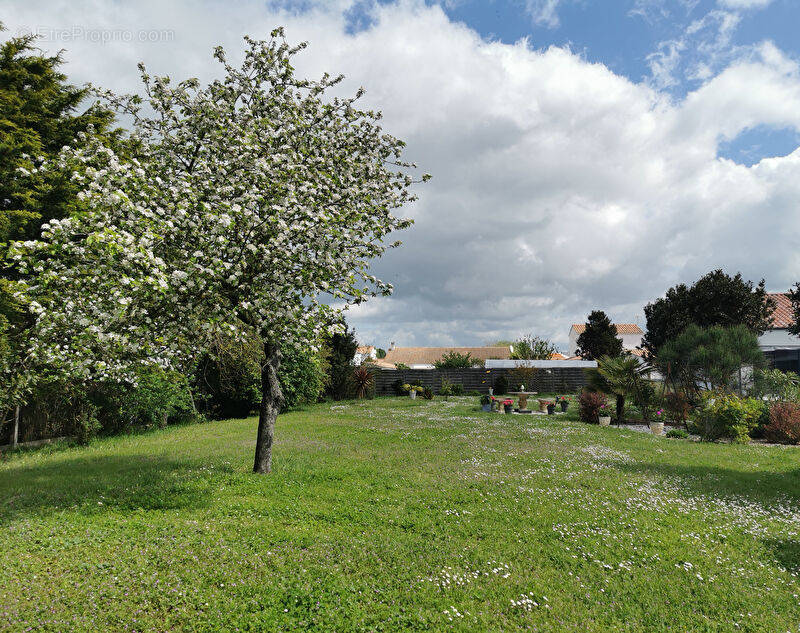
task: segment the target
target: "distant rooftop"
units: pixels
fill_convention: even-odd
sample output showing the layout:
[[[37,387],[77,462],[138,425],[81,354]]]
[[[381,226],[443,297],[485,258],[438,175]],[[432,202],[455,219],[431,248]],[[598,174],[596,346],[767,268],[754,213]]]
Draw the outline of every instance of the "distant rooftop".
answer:
[[[632,323],[616,323],[617,333],[620,334],[643,334],[643,330],[636,324]],[[579,324],[575,324],[571,324],[573,329],[580,334],[584,332],[586,328],[586,323]]]
[[[784,329],[790,327],[794,320],[792,306],[788,294],[784,293],[770,293],[766,295],[775,301],[776,306],[772,316],[772,328],[777,329]]]
[[[441,359],[443,355],[449,352],[456,352],[460,354],[469,353],[471,357],[479,360],[496,359],[510,359],[510,348],[506,346],[486,346],[484,347],[396,347],[387,351],[385,358],[381,359],[381,365],[393,365],[397,363],[402,363],[408,365],[431,365]]]

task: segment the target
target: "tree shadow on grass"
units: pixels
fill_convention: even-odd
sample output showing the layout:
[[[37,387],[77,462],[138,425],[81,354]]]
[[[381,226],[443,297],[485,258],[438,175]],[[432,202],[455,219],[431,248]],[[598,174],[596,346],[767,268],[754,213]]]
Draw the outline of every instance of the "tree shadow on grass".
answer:
[[[745,471],[717,466],[709,466],[663,463],[639,463],[616,463],[616,468],[624,472],[661,477],[666,479],[677,478],[688,493],[719,497],[734,496],[743,496],[750,500],[768,504],[787,500],[800,502],[800,468],[777,472],[768,470],[754,471]]]
[[[81,514],[102,513],[111,510],[161,510],[185,507],[202,507],[212,484],[210,476],[198,476],[199,466],[167,456],[129,455],[113,456],[77,455],[52,462],[8,467],[0,471],[0,524],[27,516],[37,516],[54,512],[80,508]]]
[[[800,571],[800,542],[795,540],[773,539],[764,539],[764,544],[772,553],[776,561],[785,569],[791,572],[796,572]]]

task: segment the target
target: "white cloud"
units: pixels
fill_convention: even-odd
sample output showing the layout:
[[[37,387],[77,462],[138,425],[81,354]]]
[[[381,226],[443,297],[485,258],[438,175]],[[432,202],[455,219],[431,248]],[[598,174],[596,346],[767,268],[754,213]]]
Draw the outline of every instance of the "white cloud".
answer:
[[[750,168],[717,158],[718,143],[760,123],[800,129],[800,81],[796,64],[770,43],[715,75],[679,103],[652,86],[634,83],[565,49],[531,50],[524,41],[514,45],[485,41],[463,25],[451,23],[441,9],[414,2],[373,8],[371,28],[349,35],[340,12],[323,3],[304,13],[265,8],[256,2],[230,6],[212,3],[146,1],[123,8],[89,0],[56,2],[19,4],[3,17],[11,29],[40,24],[67,26],[91,19],[89,26],[174,29],[172,42],[95,44],[82,40],[42,45],[65,49],[70,78],[128,91],[138,88],[135,63],[143,58],[154,73],[207,78],[217,72],[209,54],[214,43],[237,51],[242,33],[265,37],[275,24],[285,24],[290,40],[308,39],[312,45],[298,60],[299,72],[315,76],[327,70],[348,75],[343,90],[366,86],[365,104],[383,109],[386,129],[408,141],[408,157],[435,176],[420,189],[421,200],[407,212],[418,221],[402,238],[406,242],[375,265],[380,275],[396,285],[395,296],[356,307],[349,315],[364,340],[378,344],[471,344],[530,331],[565,341],[568,325],[598,306],[620,321],[639,318],[642,305],[679,280],[691,281],[714,266],[742,272],[751,279],[766,277],[771,288],[782,289],[796,281],[800,235],[800,153],[764,160]]]
[[[772,3],[772,0],[718,0],[718,5],[725,8],[732,9],[761,9],[766,7]]]
[[[526,0],[526,9],[532,18],[535,24],[549,28],[554,28],[559,27],[560,23],[557,11],[558,7],[562,0]]]
[[[686,44],[685,40],[668,40],[660,43],[657,51],[648,55],[647,61],[651,71],[651,81],[654,86],[660,89],[670,88],[677,85],[681,82],[675,75],[681,60],[681,52],[686,48]]]

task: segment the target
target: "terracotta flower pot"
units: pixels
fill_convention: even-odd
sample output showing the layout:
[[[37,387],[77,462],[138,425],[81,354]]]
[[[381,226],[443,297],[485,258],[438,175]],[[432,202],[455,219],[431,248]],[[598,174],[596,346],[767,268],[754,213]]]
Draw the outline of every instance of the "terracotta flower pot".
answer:
[[[599,425],[602,426],[609,426],[611,421],[611,417],[609,416],[600,416],[599,419]]]

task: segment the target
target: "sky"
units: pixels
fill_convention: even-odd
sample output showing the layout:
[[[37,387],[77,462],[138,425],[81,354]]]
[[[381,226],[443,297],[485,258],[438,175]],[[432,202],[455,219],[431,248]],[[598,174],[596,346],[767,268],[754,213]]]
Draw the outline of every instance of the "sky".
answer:
[[[783,291],[800,279],[800,40],[796,36],[800,5],[796,0],[303,0],[291,1],[144,0],[128,3],[93,0],[10,0],[0,17],[10,33],[37,32],[44,51],[63,50],[68,79],[126,93],[140,91],[136,63],[143,61],[151,74],[208,80],[221,74],[210,53],[216,44],[224,45],[233,60],[243,50],[242,35],[265,38],[275,26],[284,25],[289,42],[310,42],[297,59],[298,73],[309,77],[345,73],[344,93],[365,87],[364,107],[382,110],[385,130],[407,142],[407,157],[433,178],[418,188],[419,200],[401,211],[416,224],[398,236],[405,243],[374,263],[375,275],[395,285],[395,293],[348,310],[347,319],[364,345],[479,345],[529,333],[550,338],[565,350],[570,323],[584,321],[589,311],[603,308],[615,321],[644,323],[642,307],[678,282],[690,283],[716,267],[767,283],[768,290]]]

